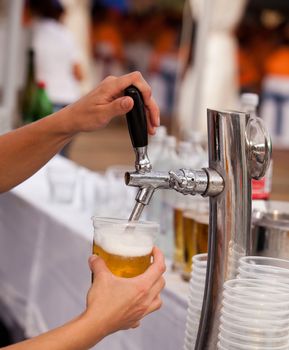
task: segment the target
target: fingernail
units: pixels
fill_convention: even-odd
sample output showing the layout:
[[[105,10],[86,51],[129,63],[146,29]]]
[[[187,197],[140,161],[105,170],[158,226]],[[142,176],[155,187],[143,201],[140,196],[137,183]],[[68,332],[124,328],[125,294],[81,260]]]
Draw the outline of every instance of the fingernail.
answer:
[[[122,98],[121,102],[121,106],[123,109],[127,109],[131,106],[131,102],[129,97],[125,97],[123,98]]]

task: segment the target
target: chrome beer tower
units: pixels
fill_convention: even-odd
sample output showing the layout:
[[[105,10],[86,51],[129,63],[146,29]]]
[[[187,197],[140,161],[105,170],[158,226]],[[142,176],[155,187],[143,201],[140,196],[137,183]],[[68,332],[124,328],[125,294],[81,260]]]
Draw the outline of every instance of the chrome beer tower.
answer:
[[[251,178],[258,179],[263,177],[270,163],[271,149],[271,141],[260,119],[241,112],[233,111],[221,111],[209,110],[207,115],[208,133],[209,166],[200,170],[182,169],[166,173],[153,171],[147,153],[147,134],[145,112],[141,95],[135,87],[131,86],[124,93],[134,98],[134,108],[127,116],[128,125],[132,142],[136,155],[135,172],[125,173],[125,181],[127,185],[139,188],[136,198],[136,203],[129,220],[138,220],[144,207],[148,205],[155,190],[160,189],[173,189],[186,195],[192,195],[199,194],[210,197],[210,212],[207,275],[201,316],[195,350],[216,350],[223,285],[224,281],[236,277],[239,258],[250,254],[251,244]]]

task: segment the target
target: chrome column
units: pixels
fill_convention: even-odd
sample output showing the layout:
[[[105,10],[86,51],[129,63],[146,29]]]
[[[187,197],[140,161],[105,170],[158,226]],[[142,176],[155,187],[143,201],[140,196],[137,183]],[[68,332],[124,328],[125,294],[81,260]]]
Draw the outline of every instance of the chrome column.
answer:
[[[239,258],[250,253],[251,245],[251,177],[258,178],[263,175],[269,163],[271,147],[270,139],[264,133],[257,118],[250,118],[249,114],[231,111],[220,111],[208,110],[209,168],[217,171],[224,180],[224,190],[216,196],[210,198],[210,216],[207,272],[203,305],[195,350],[216,350],[223,285],[224,281],[236,277]]]

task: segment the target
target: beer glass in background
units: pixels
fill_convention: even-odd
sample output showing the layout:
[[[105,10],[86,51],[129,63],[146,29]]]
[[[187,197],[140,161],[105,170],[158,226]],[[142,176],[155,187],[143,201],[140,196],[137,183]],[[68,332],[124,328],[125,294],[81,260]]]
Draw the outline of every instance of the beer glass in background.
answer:
[[[207,253],[208,247],[208,236],[209,218],[209,214],[204,205],[200,207],[197,206],[194,210],[190,210],[184,211],[183,216],[183,225],[184,247],[184,262],[182,272],[182,279],[189,281],[190,279],[192,268],[192,260],[193,256],[198,254]]]
[[[184,262],[184,253],[183,249],[184,245],[183,228],[183,217],[184,207],[180,206],[175,207],[174,210],[173,226],[174,232],[174,249],[173,260],[172,269],[175,270],[181,270],[183,266]]]
[[[179,196],[174,199],[176,199],[174,207],[173,227],[174,233],[174,251],[172,269],[178,271],[182,271],[185,260],[184,253],[184,245],[183,222],[183,212],[189,208],[195,208],[195,197],[191,196],[185,196],[178,194]]]
[[[94,234],[93,247],[93,253],[101,257],[105,262],[110,271],[114,274],[120,277],[134,277],[143,273],[150,265],[152,261],[152,251],[155,241],[156,236],[159,230],[159,224],[152,222],[141,221],[135,222],[130,222],[125,219],[105,218],[93,217]]]

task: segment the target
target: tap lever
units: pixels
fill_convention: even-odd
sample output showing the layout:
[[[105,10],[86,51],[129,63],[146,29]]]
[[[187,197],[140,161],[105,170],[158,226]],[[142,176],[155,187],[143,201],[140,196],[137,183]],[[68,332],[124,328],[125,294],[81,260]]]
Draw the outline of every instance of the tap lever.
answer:
[[[126,116],[129,131],[132,144],[134,148],[146,147],[148,143],[147,124],[145,109],[143,99],[141,92],[134,86],[132,85],[126,88],[124,92],[125,96],[130,96],[134,101],[134,105],[131,111],[128,112]]]

